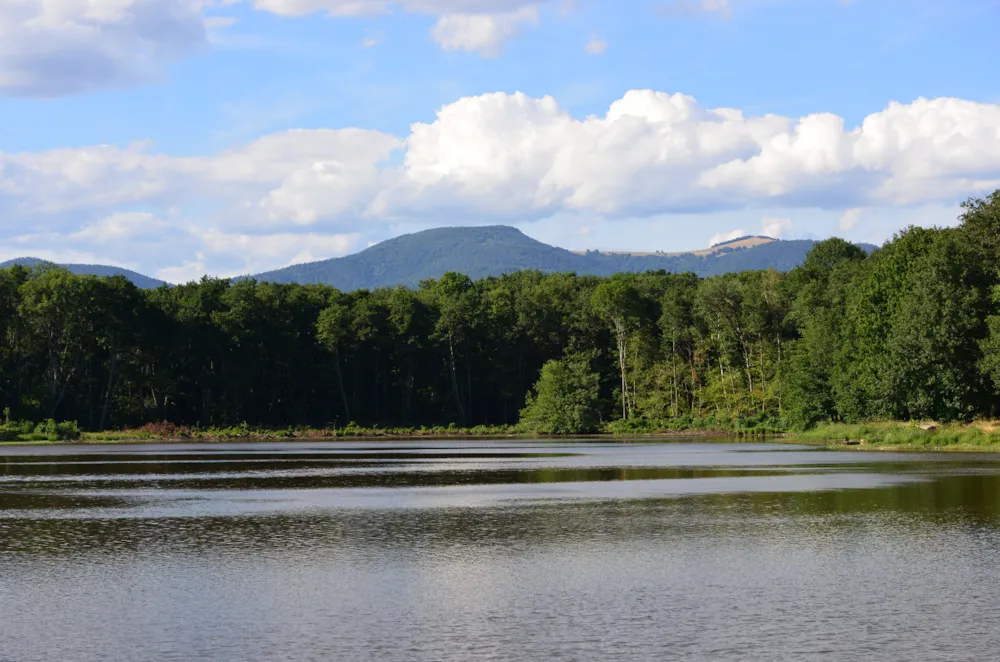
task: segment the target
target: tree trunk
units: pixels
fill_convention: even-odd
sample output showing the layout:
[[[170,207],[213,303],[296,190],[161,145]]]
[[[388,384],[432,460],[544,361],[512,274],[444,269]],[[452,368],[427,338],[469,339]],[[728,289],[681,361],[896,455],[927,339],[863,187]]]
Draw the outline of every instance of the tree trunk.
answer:
[[[622,405],[623,420],[628,420],[628,385],[627,380],[626,349],[625,345],[626,341],[626,335],[624,326],[621,322],[615,321],[615,329],[619,358],[619,363],[621,383]]]
[[[672,342],[671,365],[672,370],[673,402],[673,416],[676,420],[678,416],[678,386],[676,344],[676,337],[672,337]]]
[[[466,422],[465,410],[462,403],[457,380],[456,367],[453,338],[450,333],[448,337],[449,353],[449,361],[452,389],[459,414],[462,424]]]
[[[763,338],[759,335],[760,372],[761,378],[761,412],[763,413],[766,409],[766,402],[767,396],[766,391],[765,368],[765,362]]]
[[[342,374],[340,357],[339,350],[335,350],[335,360],[337,380],[342,402],[342,405],[346,420],[345,425],[350,423],[351,421],[350,409],[347,394],[344,386]]]
[[[112,351],[110,360],[108,377],[105,388],[98,428],[104,432],[107,418],[111,393],[116,373],[118,359],[118,355],[116,351]]]

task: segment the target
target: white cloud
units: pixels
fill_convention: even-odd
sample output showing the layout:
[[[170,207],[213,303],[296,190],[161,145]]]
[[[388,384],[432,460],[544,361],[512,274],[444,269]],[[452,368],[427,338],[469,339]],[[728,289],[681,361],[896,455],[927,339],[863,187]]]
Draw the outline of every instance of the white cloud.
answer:
[[[838,230],[842,232],[848,232],[854,229],[859,223],[863,210],[859,208],[853,208],[845,211],[841,216],[838,222]]]
[[[181,284],[199,280],[203,276],[209,273],[206,267],[205,258],[205,254],[198,254],[196,259],[192,261],[187,261],[180,265],[162,268],[155,272],[154,276],[159,279],[170,283]]]
[[[69,239],[98,243],[108,243],[140,237],[160,237],[164,231],[170,227],[169,223],[148,212],[122,212],[112,214],[105,218],[90,224],[81,230],[70,235]]]
[[[884,111],[867,116],[861,126],[847,130],[842,119],[830,114],[811,115],[799,120],[791,131],[778,133],[760,145],[760,151],[749,159],[737,159],[706,171],[699,180],[699,184],[708,188],[738,190],[754,195],[797,197],[804,194],[816,197],[818,191],[848,190],[857,199],[869,199],[891,204],[908,204],[963,195],[1000,186],[1000,156],[996,151],[1000,143],[1000,106],[950,98],[928,99],[919,98],[911,104],[891,103]]]
[[[296,17],[322,12],[331,17],[374,16],[400,10],[440,17],[431,34],[445,49],[474,51],[492,58],[525,26],[539,22],[538,5],[548,0],[284,0],[0,0],[0,96],[54,97],[155,81],[163,76],[166,62],[196,53],[212,44],[241,43],[240,37],[226,33],[237,20],[227,16],[205,16],[204,9],[248,1],[256,9],[283,16]],[[365,47],[374,46],[378,39],[369,35],[361,44]]]
[[[445,50],[460,50],[479,53],[482,57],[493,58],[498,56],[507,42],[518,34],[522,25],[536,25],[538,21],[538,9],[533,5],[509,13],[487,14],[443,14],[438,20],[431,33],[436,42]]]
[[[604,53],[609,45],[604,41],[595,36],[589,40],[585,46],[585,52],[592,55],[600,55]]]
[[[792,230],[793,224],[791,219],[787,218],[764,217],[761,222],[762,235],[777,239],[789,236]]]
[[[160,153],[144,142],[122,147],[102,146],[0,155],[0,220],[0,240],[8,245],[27,228],[45,240],[17,242],[18,255],[32,247],[88,251],[122,263],[147,262],[166,269],[179,255],[204,255],[190,262],[223,273],[241,273],[344,252],[344,236],[360,236],[356,244],[401,228],[447,223],[522,223],[563,214],[588,228],[594,222],[743,210],[764,215],[763,234],[787,236],[798,210],[828,210],[831,228],[845,207],[865,210],[866,230],[886,232],[873,217],[889,209],[932,205],[949,210],[958,200],[1000,187],[1000,106],[953,99],[920,99],[910,104],[893,103],[852,128],[832,114],[803,117],[747,116],[735,109],[704,109],[692,97],[636,89],[613,103],[604,115],[575,119],[552,98],[498,93],[460,99],[441,108],[432,122],[414,124],[405,138],[357,128],[283,131],[215,155],[183,158]],[[849,230],[862,212],[850,210],[840,219],[841,230]],[[744,225],[739,218],[720,227]]]
[[[201,0],[4,0],[0,5],[0,95],[50,97],[148,81],[161,75],[163,63],[196,51],[206,45],[206,29]]]
[[[715,246],[715,245],[741,237],[748,236],[747,232],[741,229],[737,229],[732,231],[724,233],[718,233],[712,236],[709,242],[709,247]]]
[[[204,250],[216,257],[227,256],[238,258],[229,271],[229,275],[237,272],[246,274],[343,255],[355,248],[360,240],[360,233],[325,234],[317,233],[296,234],[292,233],[282,233],[258,235],[239,233],[228,233],[213,229],[201,234]],[[241,260],[243,269],[236,266]]]

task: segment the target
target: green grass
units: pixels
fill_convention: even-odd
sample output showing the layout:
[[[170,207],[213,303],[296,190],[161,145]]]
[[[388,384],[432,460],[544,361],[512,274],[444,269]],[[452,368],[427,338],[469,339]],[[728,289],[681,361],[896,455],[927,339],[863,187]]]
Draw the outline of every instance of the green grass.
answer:
[[[949,423],[945,424],[914,422],[873,422],[857,424],[822,424],[810,430],[794,434],[789,440],[824,444],[834,447],[869,448],[883,450],[1000,450],[1000,427],[991,422],[980,421],[972,423]],[[934,429],[921,429],[929,424]]]
[[[226,427],[192,427],[166,423],[151,423],[137,428],[96,432],[81,432],[72,424],[33,423],[13,423],[5,436],[0,436],[0,443],[38,443],[74,441],[93,443],[109,443],[175,441],[200,441],[205,442],[352,439],[467,438],[516,437],[526,438],[542,436],[521,427],[508,425],[461,427],[455,425],[422,427],[364,427],[352,424],[342,427],[315,428],[304,426],[281,428],[255,428],[244,424]],[[758,437],[783,431],[771,419],[699,419],[681,418],[667,421],[651,421],[636,419],[605,424],[597,434],[622,437],[647,435],[660,436],[699,434],[727,436]]]
[[[754,416],[744,417],[711,416],[706,418],[686,416],[663,420],[632,419],[615,421],[606,425],[606,432],[617,435],[648,434],[692,433],[761,437],[785,433],[787,428],[783,421],[764,414]]]
[[[154,441],[212,441],[245,440],[259,441],[296,439],[301,440],[343,438],[379,438],[512,436],[520,433],[514,426],[478,426],[465,428],[453,426],[415,427],[363,427],[352,424],[344,427],[313,428],[304,426],[273,429],[249,427],[245,424],[227,427],[212,427],[204,428],[180,426],[167,423],[145,425],[140,428],[115,431],[83,433],[82,439],[89,442]]]

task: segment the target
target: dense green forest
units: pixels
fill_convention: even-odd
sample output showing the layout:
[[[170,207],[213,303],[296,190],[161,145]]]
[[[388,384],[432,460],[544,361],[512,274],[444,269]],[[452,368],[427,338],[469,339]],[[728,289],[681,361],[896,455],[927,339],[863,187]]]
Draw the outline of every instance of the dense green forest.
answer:
[[[775,421],[775,425],[801,427],[828,420],[915,419],[961,420],[996,414],[1000,384],[1000,190],[985,199],[969,201],[956,229],[908,229],[872,254],[837,238],[815,244],[802,265],[789,272],[751,271],[705,278],[661,271],[603,277],[523,271],[476,281],[453,272],[419,286],[342,292],[330,287],[206,279],[180,287],[140,290],[123,277],[78,276],[52,266],[0,269],[0,406],[13,419],[77,421],[87,429],[121,428],[158,420],[205,427],[247,423],[254,426],[339,425],[391,426],[513,424],[521,418],[533,430],[559,432],[594,430],[611,423],[616,430],[639,429],[666,421]]]

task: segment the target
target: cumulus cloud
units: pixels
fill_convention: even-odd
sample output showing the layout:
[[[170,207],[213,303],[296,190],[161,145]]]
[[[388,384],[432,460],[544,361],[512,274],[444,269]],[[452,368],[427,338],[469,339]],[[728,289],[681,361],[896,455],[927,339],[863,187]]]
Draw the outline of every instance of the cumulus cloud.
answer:
[[[477,53],[484,57],[493,58],[498,56],[507,42],[518,34],[522,25],[538,23],[538,7],[530,6],[513,12],[496,14],[446,14],[441,16],[431,32],[434,39],[445,50],[462,50]]]
[[[0,4],[0,95],[50,97],[148,81],[160,75],[164,62],[196,51],[206,44],[206,29],[201,0],[6,0]]]
[[[432,122],[415,123],[404,137],[356,128],[286,131],[265,136],[235,149],[202,157],[176,157],[156,151],[151,145],[103,146],[0,155],[0,217],[18,221],[0,229],[0,238],[24,235],[23,227],[72,239],[81,247],[132,260],[137,257],[112,247],[144,245],[144,236],[168,237],[175,255],[205,255],[189,262],[240,273],[346,251],[345,236],[378,236],[409,223],[424,226],[460,218],[462,223],[527,222],[560,214],[606,221],[741,210],[764,215],[763,234],[788,236],[795,213],[751,210],[826,209],[831,215],[850,209],[840,221],[845,231],[857,223],[858,209],[882,209],[921,205],[952,205],[958,200],[1000,187],[1000,106],[948,98],[889,104],[854,128],[830,113],[793,118],[774,115],[748,116],[736,109],[704,108],[689,96],[634,89],[610,105],[605,115],[575,118],[553,98],[501,93],[462,98],[441,108]]]

